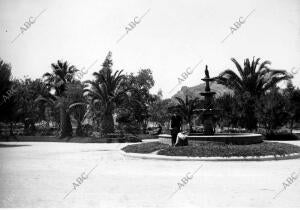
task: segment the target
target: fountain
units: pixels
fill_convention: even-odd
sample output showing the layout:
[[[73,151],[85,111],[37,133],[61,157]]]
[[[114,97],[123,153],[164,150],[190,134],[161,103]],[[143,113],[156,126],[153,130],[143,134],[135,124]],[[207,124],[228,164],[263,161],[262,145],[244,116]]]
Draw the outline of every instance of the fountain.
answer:
[[[204,96],[204,104],[205,108],[203,110],[199,110],[203,112],[203,122],[204,130],[203,134],[206,135],[213,135],[215,132],[215,124],[213,118],[215,114],[215,110],[213,104],[214,96],[216,93],[217,92],[212,92],[210,89],[209,83],[213,81],[215,79],[210,78],[208,69],[206,64],[205,73],[205,78],[202,79],[206,84],[205,88],[205,92],[203,92],[199,93],[203,96]]]
[[[235,144],[246,144],[261,143],[263,138],[261,134],[247,133],[215,133],[215,117],[217,112],[221,110],[214,109],[214,96],[216,92],[210,90],[210,82],[214,82],[214,78],[210,78],[208,68],[206,64],[205,73],[205,78],[201,79],[205,82],[205,91],[200,93],[204,98],[204,104],[205,108],[195,110],[194,114],[202,114],[202,123],[204,128],[203,133],[199,133],[193,132],[190,133],[187,138],[189,142],[194,141],[208,141],[224,142],[228,144],[230,143]],[[161,142],[171,144],[171,135],[163,134],[158,136]]]

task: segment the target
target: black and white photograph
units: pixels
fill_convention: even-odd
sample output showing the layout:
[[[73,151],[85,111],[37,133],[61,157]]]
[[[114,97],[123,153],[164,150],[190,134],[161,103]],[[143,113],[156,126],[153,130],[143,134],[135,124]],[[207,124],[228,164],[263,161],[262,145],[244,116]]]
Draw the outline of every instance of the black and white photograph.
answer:
[[[300,208],[300,0],[0,0],[0,208],[237,208]]]

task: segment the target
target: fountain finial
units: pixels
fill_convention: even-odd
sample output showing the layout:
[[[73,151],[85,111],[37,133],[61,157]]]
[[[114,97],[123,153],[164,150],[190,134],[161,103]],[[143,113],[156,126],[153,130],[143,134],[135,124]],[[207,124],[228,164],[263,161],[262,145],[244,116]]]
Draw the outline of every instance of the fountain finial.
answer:
[[[206,81],[205,79],[206,85],[205,90],[206,92],[210,92],[209,81],[210,77],[209,74],[208,67],[206,64],[205,71],[205,77]]]
[[[210,78],[208,68],[207,64],[206,66],[205,71],[206,78]]]

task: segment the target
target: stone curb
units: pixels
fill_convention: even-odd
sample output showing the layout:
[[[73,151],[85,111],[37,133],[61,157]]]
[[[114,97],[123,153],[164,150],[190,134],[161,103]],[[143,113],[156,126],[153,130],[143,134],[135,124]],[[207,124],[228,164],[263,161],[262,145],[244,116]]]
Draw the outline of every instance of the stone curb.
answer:
[[[148,154],[132,153],[127,153],[121,150],[121,154],[124,156],[135,158],[148,159],[162,160],[179,161],[261,161],[276,160],[280,160],[295,159],[300,158],[300,153],[294,153],[283,156],[274,156],[270,155],[266,156],[259,156],[235,157],[197,157],[177,156],[173,156],[157,155],[152,153]]]

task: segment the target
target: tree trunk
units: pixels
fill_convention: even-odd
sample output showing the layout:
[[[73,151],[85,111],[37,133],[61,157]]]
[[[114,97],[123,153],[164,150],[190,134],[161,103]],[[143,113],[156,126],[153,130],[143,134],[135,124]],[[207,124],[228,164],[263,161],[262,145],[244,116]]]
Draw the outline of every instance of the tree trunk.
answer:
[[[71,120],[69,113],[66,114],[66,118],[67,130],[68,136],[72,136],[73,131],[72,127]]]
[[[114,124],[113,117],[112,113],[106,113],[103,117],[103,119],[101,123],[101,129],[104,134],[111,133],[115,132],[114,131]]]
[[[26,136],[29,132],[29,124],[28,120],[24,120],[24,133]]]
[[[14,136],[13,131],[13,123],[11,121],[10,126],[10,136]]]
[[[83,132],[81,122],[80,120],[77,120],[77,124],[76,133],[77,136],[83,136]]]
[[[294,120],[292,119],[291,118],[290,127],[290,133],[292,134],[294,124]]]
[[[36,130],[35,124],[33,120],[30,120],[30,128],[29,128],[31,133],[34,133]]]
[[[246,129],[250,130],[251,131],[257,130],[257,117],[256,119],[254,110],[248,110],[248,112],[246,112],[245,125]]]
[[[70,120],[69,114],[66,111],[62,105],[60,108],[60,138],[69,137],[73,136],[72,135],[72,126]]]
[[[143,134],[146,134],[147,132],[147,124],[143,122],[142,125]]]
[[[190,122],[188,123],[189,127],[189,132],[193,132],[192,127],[193,124]]]

